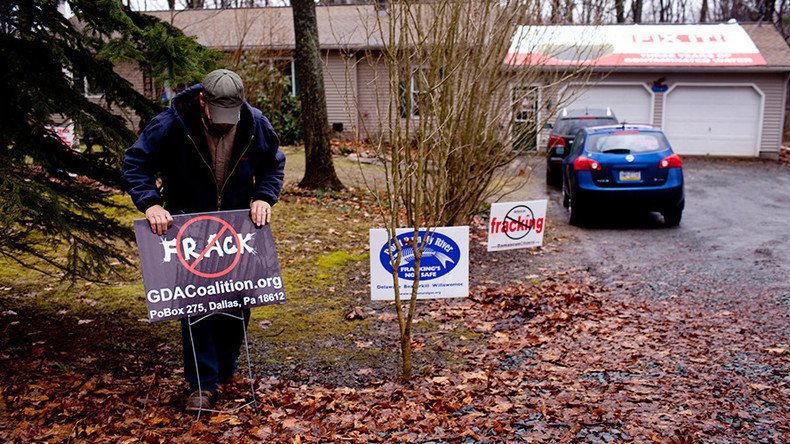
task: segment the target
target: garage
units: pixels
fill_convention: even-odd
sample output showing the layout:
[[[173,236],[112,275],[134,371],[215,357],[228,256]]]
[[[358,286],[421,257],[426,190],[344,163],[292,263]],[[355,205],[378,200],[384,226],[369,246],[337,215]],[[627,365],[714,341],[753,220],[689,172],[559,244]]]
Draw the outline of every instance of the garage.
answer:
[[[634,123],[644,123],[651,124],[653,120],[653,94],[642,84],[625,85],[621,84],[599,84],[594,86],[586,86],[582,85],[570,87],[566,92],[568,103],[567,108],[610,108],[621,122]]]
[[[664,129],[675,152],[681,154],[698,155],[755,156],[759,153],[760,131],[763,112],[763,96],[755,87],[748,85],[676,85],[666,93],[663,119]]]
[[[731,20],[727,23],[672,25],[533,26],[521,26],[513,36],[507,62],[528,67],[540,66],[547,75],[546,88],[550,90],[563,81],[556,74],[561,73],[572,79],[553,93],[546,106],[610,108],[620,120],[629,123],[648,123],[663,128],[676,152],[686,155],[703,155],[737,157],[778,157],[782,145],[790,142],[790,127],[788,86],[790,77],[790,47],[772,24],[741,24]],[[580,41],[579,36],[582,31],[587,38]]]

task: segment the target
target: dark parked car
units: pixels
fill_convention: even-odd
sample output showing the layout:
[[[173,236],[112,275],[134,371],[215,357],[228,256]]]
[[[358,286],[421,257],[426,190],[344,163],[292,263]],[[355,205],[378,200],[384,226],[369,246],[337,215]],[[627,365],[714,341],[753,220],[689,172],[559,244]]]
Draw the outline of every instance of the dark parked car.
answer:
[[[581,128],[619,123],[611,109],[583,108],[579,109],[563,109],[558,116],[556,121],[552,128],[547,148],[546,177],[546,184],[559,187],[561,183],[561,166],[563,159],[567,156],[575,134]]]
[[[594,215],[608,210],[657,211],[662,214],[666,225],[675,227],[680,223],[684,206],[683,174],[681,158],[672,151],[670,144],[661,130],[647,125],[622,125],[583,128],[577,132],[570,153],[562,163],[563,204],[568,208],[570,224],[581,225]]]

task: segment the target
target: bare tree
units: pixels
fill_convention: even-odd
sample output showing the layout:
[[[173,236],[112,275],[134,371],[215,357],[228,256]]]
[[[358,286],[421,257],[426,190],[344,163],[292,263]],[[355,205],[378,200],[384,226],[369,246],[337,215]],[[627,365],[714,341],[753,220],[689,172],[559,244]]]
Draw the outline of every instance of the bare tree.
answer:
[[[615,5],[616,21],[618,23],[625,23],[625,11],[624,0],[613,0],[615,1]]]
[[[708,0],[702,0],[700,8],[699,18],[699,22],[704,24],[707,20],[709,11],[709,7]]]
[[[572,23],[574,22],[573,18],[575,6],[575,4],[574,0],[565,0],[565,22],[568,23]]]
[[[643,7],[643,0],[632,0],[632,15],[634,23],[642,23]]]
[[[379,38],[384,44],[383,52],[369,51],[366,56],[372,73],[386,71],[386,78],[374,78],[376,87],[387,94],[378,110],[379,124],[368,131],[378,156],[386,168],[383,189],[374,189],[383,222],[393,246],[389,249],[400,338],[403,378],[412,376],[412,327],[421,273],[416,271],[409,295],[402,294],[398,274],[405,248],[397,239],[400,229],[407,228],[412,234],[408,248],[414,255],[413,269],[419,270],[422,256],[436,226],[466,225],[483,203],[502,190],[524,171],[539,130],[563,102],[559,86],[565,80],[576,78],[587,71],[583,68],[560,72],[543,70],[541,66],[526,59],[508,56],[514,34],[520,25],[540,15],[538,3],[524,0],[438,0],[424,3],[405,1],[391,7],[387,14],[379,16]],[[575,48],[550,46],[541,49],[550,53],[573,52]],[[542,92],[547,100],[537,100]]]
[[[562,12],[562,4],[561,0],[551,0],[551,9],[549,18],[549,22],[553,24],[560,23],[561,17],[564,17],[564,14]]]

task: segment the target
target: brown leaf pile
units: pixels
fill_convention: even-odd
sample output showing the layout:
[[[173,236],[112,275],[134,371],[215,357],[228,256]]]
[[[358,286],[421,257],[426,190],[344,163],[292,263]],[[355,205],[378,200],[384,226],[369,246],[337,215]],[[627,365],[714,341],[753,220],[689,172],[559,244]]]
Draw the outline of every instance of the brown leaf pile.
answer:
[[[577,273],[574,277],[550,277],[537,284],[505,288],[481,287],[465,300],[420,304],[420,318],[441,324],[438,334],[414,338],[417,354],[448,352],[463,359],[462,369],[427,367],[410,382],[394,382],[393,375],[377,375],[381,378],[361,388],[333,387],[269,378],[255,380],[256,406],[233,413],[205,415],[199,420],[180,411],[184,401],[183,383],[166,368],[155,368],[148,374],[79,374],[47,361],[45,352],[39,356],[3,355],[0,439],[5,442],[111,442],[123,443],[252,442],[432,442],[463,443],[502,442],[783,442],[788,438],[788,351],[782,347],[740,346],[745,334],[734,319],[731,330],[721,331],[715,320],[699,318],[692,308],[663,302],[635,306]],[[232,407],[247,395],[242,387],[229,387],[220,395],[219,407]]]

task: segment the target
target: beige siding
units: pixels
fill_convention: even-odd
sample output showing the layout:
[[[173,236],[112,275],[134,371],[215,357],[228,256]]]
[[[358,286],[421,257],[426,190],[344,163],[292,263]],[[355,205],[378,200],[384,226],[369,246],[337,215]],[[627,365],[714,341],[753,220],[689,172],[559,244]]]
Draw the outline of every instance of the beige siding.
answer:
[[[654,93],[654,109],[653,120],[652,124],[656,126],[661,126],[665,100],[665,95],[663,92]]]
[[[788,90],[788,77],[785,77],[784,80],[785,93],[784,110],[785,114],[784,119],[784,127],[782,139],[782,145],[787,146],[790,141],[790,100],[788,100],[788,94],[790,93]]]
[[[135,90],[143,94],[149,98],[153,98],[154,91],[152,91],[152,87],[150,79],[145,78],[142,72],[138,68],[136,64],[125,62],[120,62],[114,65],[114,71],[119,75],[131,83]]]
[[[118,62],[113,68],[116,73],[131,83],[135,90],[147,97],[151,98],[153,94],[150,80],[144,77],[143,73],[138,69],[136,64],[125,62]],[[116,103],[107,109],[114,114],[123,118],[128,129],[138,133],[142,128],[140,127],[141,121],[140,117],[130,109],[118,106]],[[106,100],[100,95],[86,97],[92,102],[107,107]]]
[[[336,123],[343,123],[343,131],[346,136],[355,136],[357,125],[357,108],[354,98],[354,92],[357,88],[357,77],[354,63],[355,59],[345,56],[339,52],[332,51],[324,53],[323,58],[324,63],[323,70],[327,108],[327,115],[330,126]],[[332,136],[340,136],[334,132]]]
[[[359,122],[359,138],[363,139],[372,138],[381,130],[382,124],[388,120],[387,107],[389,100],[388,74],[385,62],[376,55],[366,55],[358,58],[357,63],[358,88],[357,95]]]

